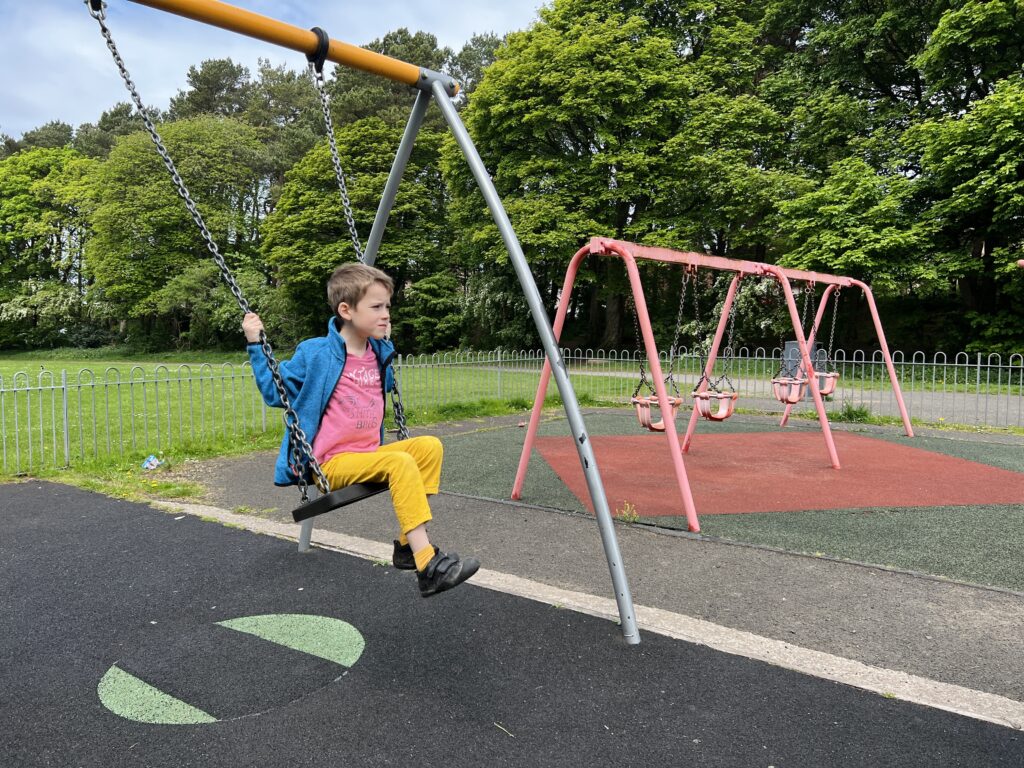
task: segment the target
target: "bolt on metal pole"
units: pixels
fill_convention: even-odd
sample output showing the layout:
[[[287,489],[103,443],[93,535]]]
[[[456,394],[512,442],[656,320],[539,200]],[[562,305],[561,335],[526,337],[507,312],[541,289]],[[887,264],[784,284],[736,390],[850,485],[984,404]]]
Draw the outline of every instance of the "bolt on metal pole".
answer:
[[[501,235],[522,287],[557,384],[593,503],[612,580],[624,638],[629,645],[640,643],[632,599],[607,500],[594,453],[577,400],[535,282],[510,221],[488,172],[442,83],[436,80],[432,85],[434,96],[467,161]]]

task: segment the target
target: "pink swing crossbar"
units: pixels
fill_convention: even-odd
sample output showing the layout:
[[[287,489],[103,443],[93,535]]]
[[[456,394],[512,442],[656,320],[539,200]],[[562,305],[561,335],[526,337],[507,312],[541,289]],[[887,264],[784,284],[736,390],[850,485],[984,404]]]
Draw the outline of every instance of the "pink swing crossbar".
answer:
[[[867,285],[851,278],[791,269],[763,263],[641,245],[629,242],[595,237],[578,250],[568,265],[552,328],[556,341],[563,329],[577,272],[584,259],[589,256],[604,256],[622,259],[626,268],[649,369],[652,375],[656,398],[663,413],[672,409],[666,389],[636,261],[641,259],[735,273],[724,303],[717,331],[705,364],[704,379],[697,391],[705,391],[720,347],[739,279],[743,275],[774,277],[782,287],[796,339],[800,349],[803,370],[814,371],[809,351],[789,281],[814,282],[842,288],[857,287],[863,292],[871,315],[907,436],[912,438],[913,432],[871,291]],[[697,406],[692,411],[685,439],[681,447],[674,418],[662,418],[689,531],[698,532],[700,528],[683,458],[701,410]],[[551,362],[545,358],[511,495],[513,499],[521,499],[526,473],[534,445],[551,373]],[[808,380],[832,468],[839,469],[840,465],[816,375]]]
[[[631,397],[631,402],[635,407],[639,423],[643,427],[653,432],[664,432],[666,428],[664,416],[656,422],[652,421],[651,407],[660,407],[657,395]],[[679,408],[683,403],[683,398],[668,396],[670,408],[670,419],[674,422]]]

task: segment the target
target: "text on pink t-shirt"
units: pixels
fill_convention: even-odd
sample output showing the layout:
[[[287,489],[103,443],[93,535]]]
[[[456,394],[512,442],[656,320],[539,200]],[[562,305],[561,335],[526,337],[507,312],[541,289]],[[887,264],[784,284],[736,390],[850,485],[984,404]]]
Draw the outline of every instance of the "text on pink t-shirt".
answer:
[[[343,452],[373,452],[380,446],[380,431],[384,410],[384,401],[377,358],[369,344],[364,355],[358,356],[347,354],[343,371],[329,400],[313,443],[313,452],[319,464],[323,464],[336,455]]]

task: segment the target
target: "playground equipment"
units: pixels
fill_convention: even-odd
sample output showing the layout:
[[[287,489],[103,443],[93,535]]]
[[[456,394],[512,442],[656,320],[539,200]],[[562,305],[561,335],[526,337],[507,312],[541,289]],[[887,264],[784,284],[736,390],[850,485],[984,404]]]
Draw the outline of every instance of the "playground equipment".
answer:
[[[780,332],[779,348],[780,352],[780,366],[772,380],[772,388],[775,398],[780,402],[788,406],[795,404],[805,397],[807,386],[807,376],[800,360],[787,360],[784,333]],[[810,286],[805,286],[803,290],[803,309],[801,317],[801,331],[806,325],[810,294]],[[807,343],[813,348],[810,341]]]
[[[814,323],[807,338],[808,349],[814,350],[819,328],[830,299],[832,303],[832,314],[829,338],[823,361],[817,354],[812,354],[813,367],[809,375],[798,365],[797,380],[804,380],[804,387],[808,378],[814,378],[818,381],[820,394],[824,397],[833,394],[838,383],[839,373],[835,370],[833,362],[833,352],[837,314],[841,290],[841,286],[829,285],[825,289],[815,315]],[[802,387],[800,397],[792,400],[777,398],[786,405],[780,421],[780,427],[786,426],[793,407],[804,395]],[[813,283],[804,286],[804,317],[805,319],[813,290]]]
[[[701,317],[696,269],[687,265],[683,270],[679,293],[680,297],[675,324],[673,340],[670,347],[668,368],[664,381],[672,386],[675,394],[669,395],[670,417],[675,420],[678,409],[684,402],[675,379],[674,366],[678,355],[680,338],[689,283],[693,282],[692,299],[695,327],[698,338],[694,347],[700,351],[700,363],[701,375],[691,393],[694,403],[694,409],[704,418],[713,421],[723,421],[733,414],[738,395],[728,375],[733,357],[733,340],[737,302],[733,303],[729,316],[728,337],[722,357],[723,371],[718,377],[712,378],[710,371],[713,366],[706,366],[707,356],[711,343],[710,338],[703,338],[704,325]],[[657,393],[647,379],[644,358],[640,356],[639,363],[640,378],[631,398],[641,426],[651,431],[660,432],[665,431],[664,418],[656,422],[652,421],[651,408],[659,407]],[[631,295],[629,301],[634,323],[635,336],[639,352],[643,351],[641,346],[642,338],[635,301]],[[642,387],[647,387],[648,395],[638,395]]]
[[[694,399],[694,412],[710,421],[723,421],[733,414],[738,397],[738,394],[728,375],[734,355],[733,346],[736,313],[738,304],[735,300],[742,277],[740,273],[731,294],[727,294],[727,299],[731,295],[731,308],[723,310],[720,325],[728,316],[728,334],[722,356],[723,370],[717,378],[712,378],[714,363],[709,354],[705,355],[705,346],[701,343],[701,376],[692,394]],[[697,328],[703,329],[699,314],[699,308],[696,295],[694,301]],[[716,332],[716,343],[721,341],[721,334]]]
[[[651,407],[659,407],[657,393],[647,378],[644,359],[641,355],[638,361],[640,378],[630,400],[635,408],[640,425],[650,431],[661,432],[665,430],[664,413],[659,421],[652,421]],[[668,396],[670,406],[669,417],[675,419],[679,408],[684,402],[674,377],[674,365],[678,353],[684,309],[690,275],[690,270],[684,269],[680,287],[680,301],[677,313],[673,339],[669,349],[669,359],[668,370],[663,382],[671,385],[676,394]],[[635,304],[630,296],[629,301],[633,320],[638,352],[642,352],[640,328]],[[648,395],[640,395],[640,390],[646,386]]]
[[[741,279],[747,275],[776,279],[781,286],[800,352],[801,363],[805,371],[813,371],[814,367],[791,286],[791,281],[827,285],[826,290],[840,288],[859,288],[866,298],[907,436],[912,438],[913,432],[872,294],[868,286],[852,278],[784,268],[768,264],[640,245],[624,241],[594,237],[573,256],[567,269],[553,327],[555,338],[561,334],[579,265],[586,256],[595,255],[622,259],[625,265],[654,388],[662,413],[669,413],[671,404],[662,375],[658,354],[636,261],[643,259],[734,273],[723,304],[718,324],[704,367],[702,385],[710,378],[726,330],[734,316],[733,307]],[[696,406],[691,414],[685,437],[681,445],[673,419],[663,419],[688,529],[698,533],[700,527],[683,457],[689,448],[700,411]],[[511,495],[512,499],[520,499],[551,372],[550,362],[544,363]],[[811,390],[831,467],[839,469],[840,463],[816,376],[809,376],[806,385]],[[824,312],[824,298],[818,313]]]
[[[580,409],[530,268],[492,180],[451,100],[460,89],[452,77],[330,38],[321,31],[306,30],[215,0],[130,0],[138,4],[155,8],[304,53],[312,61],[330,61],[406,84],[416,90],[415,101],[380,201],[362,259],[368,266],[373,264],[409,157],[431,99],[437,104],[468,164],[507,249],[546,354],[548,371],[553,370],[592,500],[614,588],[623,636],[628,644],[640,643],[632,599],[599,470]],[[101,0],[85,0],[89,13],[95,19],[134,102],[163,161],[228,286],[244,313],[250,310],[147,113],[106,24],[107,4]],[[312,451],[285,396],[285,419],[294,440],[294,458],[299,464],[307,457],[312,458]],[[331,499],[329,484],[314,460],[309,466],[313,481],[324,495],[309,505],[314,515],[345,499]],[[271,346],[263,334],[260,341],[280,393],[284,391]],[[343,175],[339,174],[339,187],[346,200]],[[333,154],[336,172],[340,171],[336,150]],[[326,120],[331,118],[325,103]]]

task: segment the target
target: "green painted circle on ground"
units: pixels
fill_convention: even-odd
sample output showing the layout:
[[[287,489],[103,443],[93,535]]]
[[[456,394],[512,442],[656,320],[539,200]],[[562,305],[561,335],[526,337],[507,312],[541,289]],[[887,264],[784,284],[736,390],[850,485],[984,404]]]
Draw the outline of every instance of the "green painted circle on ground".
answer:
[[[360,658],[365,645],[362,635],[354,626],[342,620],[318,615],[294,614],[267,614],[244,617],[217,622],[217,626],[254,636],[266,641],[348,668]],[[114,664],[107,671],[99,682],[97,690],[100,701],[107,709],[123,718],[142,723],[172,725],[194,725],[218,722],[218,718],[164,691]]]

